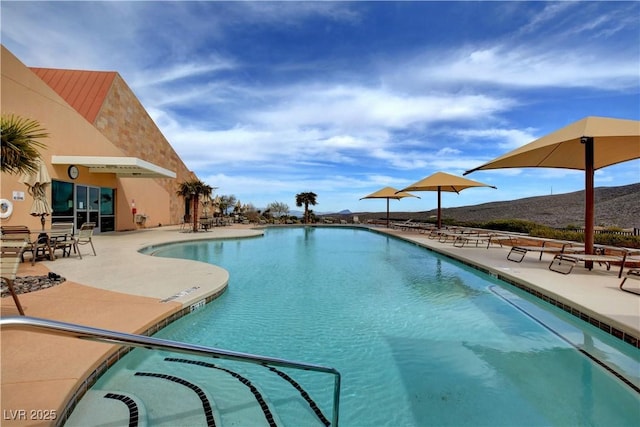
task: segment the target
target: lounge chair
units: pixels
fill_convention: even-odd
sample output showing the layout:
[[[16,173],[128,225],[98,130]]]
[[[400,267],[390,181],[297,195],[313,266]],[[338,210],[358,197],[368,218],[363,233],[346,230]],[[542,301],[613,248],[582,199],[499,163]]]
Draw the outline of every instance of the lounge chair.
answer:
[[[96,252],[94,246],[92,242],[92,237],[95,226],[95,223],[90,222],[82,224],[80,228],[78,235],[73,237],[73,245],[79,256],[82,260],[82,256],[80,251],[79,246],[88,244],[91,246],[94,256],[96,256]]]
[[[9,291],[12,297],[20,315],[25,315],[24,311],[13,286],[17,273],[24,249],[28,246],[27,242],[18,240],[8,241],[5,240],[0,243],[0,250],[1,254],[0,263],[0,276],[2,280],[6,282]]]
[[[0,227],[1,239],[2,241],[13,242],[26,242],[27,244],[21,254],[21,260],[24,261],[24,252],[32,252],[32,265],[34,265],[37,258],[40,254],[45,255],[45,251],[49,253],[50,260],[54,260],[55,256],[51,246],[49,236],[44,233],[39,233],[36,238],[32,240],[31,237],[32,233],[28,227],[19,225],[17,226],[4,226]]]
[[[569,254],[561,253],[555,255],[549,266],[549,270],[564,274],[570,274],[574,266],[580,262],[584,262],[586,267],[591,271],[593,267],[593,263],[597,262],[601,265],[605,265],[607,270],[610,270],[612,264],[620,264],[620,269],[617,277],[621,278],[625,265],[626,260],[629,250],[622,248],[614,247],[610,247],[609,251],[615,252],[620,254],[606,254],[606,247],[599,247],[595,249],[599,252],[595,254],[573,253]]]
[[[453,245],[457,247],[464,247],[468,243],[475,242],[475,247],[478,247],[479,244],[485,242],[487,243],[486,248],[488,249],[492,243],[501,245],[499,246],[503,248],[503,241],[512,241],[512,237],[508,235],[504,234],[496,233],[486,233],[478,232],[478,234],[472,234],[464,233],[456,236]]]
[[[638,295],[640,295],[640,289],[626,289],[623,287],[627,280],[627,279],[631,278],[633,279],[640,280],[640,269],[631,269],[627,272],[627,276],[623,278],[619,286],[620,290]]]
[[[397,222],[392,223],[391,226],[392,229],[399,229],[403,231],[405,231],[413,221],[412,219],[408,219],[408,220],[399,223]]]
[[[554,254],[572,252],[585,249],[580,245],[580,249],[577,249],[574,242],[554,240],[542,239],[541,241],[541,245],[513,245],[507,256],[508,260],[519,263],[523,260],[525,255],[529,252],[539,252],[539,260],[541,260],[544,253],[552,253]],[[527,237],[526,240],[531,240],[532,238]],[[540,239],[536,239],[538,242]]]
[[[471,229],[464,227],[449,227],[451,228],[441,229],[434,228],[429,235],[429,238],[433,239],[437,238],[440,243],[456,242],[459,237],[466,235],[477,234],[477,232]]]

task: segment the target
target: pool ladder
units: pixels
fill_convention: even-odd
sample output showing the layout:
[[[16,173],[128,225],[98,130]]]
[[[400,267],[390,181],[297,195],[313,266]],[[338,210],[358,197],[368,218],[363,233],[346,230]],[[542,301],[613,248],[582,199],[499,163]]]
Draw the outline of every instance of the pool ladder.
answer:
[[[341,374],[334,368],[270,357],[232,351],[162,339],[140,335],[125,333],[75,324],[39,318],[25,316],[0,318],[0,329],[22,329],[49,334],[120,345],[128,347],[144,348],[149,350],[168,351],[192,355],[245,362],[264,366],[288,382],[299,391],[321,422],[327,426],[338,426]],[[334,378],[333,401],[333,408],[331,422],[327,419],[307,393],[290,377],[282,371],[278,370],[274,366],[331,374]],[[198,364],[218,369],[222,369],[206,362],[175,358],[166,358],[167,361]],[[126,397],[113,395],[108,397],[125,401]],[[66,420],[70,414],[62,414],[58,422]],[[246,386],[248,381],[243,378],[239,378]],[[240,376],[232,372],[235,377]]]

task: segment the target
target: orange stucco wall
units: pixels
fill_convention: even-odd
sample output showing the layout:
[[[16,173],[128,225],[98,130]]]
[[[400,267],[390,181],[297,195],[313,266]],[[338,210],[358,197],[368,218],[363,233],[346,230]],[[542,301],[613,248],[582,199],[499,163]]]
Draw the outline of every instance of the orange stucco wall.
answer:
[[[11,114],[37,120],[50,136],[42,141],[48,146],[41,153],[52,179],[71,182],[67,174],[67,165],[51,165],[51,155],[102,156],[121,156],[136,157],[176,172],[177,179],[119,178],[114,174],[90,173],[87,168],[79,167],[81,173],[74,183],[116,188],[116,230],[128,230],[138,228],[131,214],[131,202],[135,200],[137,211],[148,216],[147,226],[165,225],[178,223],[183,214],[183,202],[176,194],[178,183],[195,177],[187,168],[157,128],[142,106],[120,77],[116,78],[94,126],[83,117],[52,89],[23,64],[3,46],[1,53],[0,112],[4,115]],[[26,191],[26,186],[18,181],[20,177],[3,173],[0,182],[0,198],[7,199],[13,202],[13,215],[0,221],[4,224],[27,225],[34,228],[40,225],[39,218],[30,217],[31,198]],[[25,192],[25,201],[14,200],[13,191]]]

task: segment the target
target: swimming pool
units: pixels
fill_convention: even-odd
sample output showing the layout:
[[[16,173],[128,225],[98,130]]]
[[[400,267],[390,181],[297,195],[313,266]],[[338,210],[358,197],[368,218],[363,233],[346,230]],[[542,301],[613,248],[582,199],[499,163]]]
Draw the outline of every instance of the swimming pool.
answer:
[[[342,426],[501,425],[637,425],[640,418],[640,394],[585,354],[623,371],[637,374],[640,364],[639,352],[594,328],[481,272],[404,241],[362,229],[299,227],[268,229],[261,238],[184,243],[153,248],[155,256],[195,259],[222,266],[230,272],[229,290],[212,303],[163,329],[156,337],[331,366],[342,372],[340,419]],[[122,366],[153,364],[134,351]],[[112,369],[99,383],[104,388],[116,374]]]

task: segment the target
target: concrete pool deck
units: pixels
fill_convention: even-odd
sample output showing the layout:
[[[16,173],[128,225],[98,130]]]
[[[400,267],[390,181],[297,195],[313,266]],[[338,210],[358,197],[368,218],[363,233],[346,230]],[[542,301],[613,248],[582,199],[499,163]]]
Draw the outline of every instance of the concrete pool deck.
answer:
[[[194,261],[151,257],[138,252],[141,248],[181,241],[261,236],[262,231],[248,226],[236,226],[215,228],[208,232],[182,233],[174,226],[128,232],[99,234],[93,238],[98,256],[93,256],[86,246],[81,247],[83,259],[73,256],[52,261],[42,261],[33,266],[28,262],[22,263],[18,276],[46,274],[49,270],[65,277],[67,281],[57,286],[18,296],[28,316],[50,319],[130,333],[144,333],[207,297],[223,292],[229,280],[228,272],[218,267]],[[1,334],[1,406],[3,410],[2,425],[53,425],[56,421],[40,419],[54,410],[57,418],[88,376],[117,350],[117,346],[20,330],[3,330]],[[416,232],[374,228],[378,232],[402,238],[479,268],[497,276],[548,296],[557,304],[567,304],[584,314],[590,323],[599,322],[636,338],[640,336],[640,297],[618,290],[620,280],[614,266],[610,272],[596,265],[592,271],[577,266],[569,276],[553,272],[547,269],[551,256],[546,253],[540,262],[537,254],[528,254],[520,264],[506,260],[508,248],[492,247],[455,247],[450,243],[440,243]],[[18,315],[12,299],[2,298],[0,315],[4,317]]]

